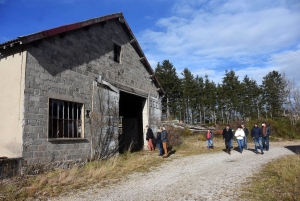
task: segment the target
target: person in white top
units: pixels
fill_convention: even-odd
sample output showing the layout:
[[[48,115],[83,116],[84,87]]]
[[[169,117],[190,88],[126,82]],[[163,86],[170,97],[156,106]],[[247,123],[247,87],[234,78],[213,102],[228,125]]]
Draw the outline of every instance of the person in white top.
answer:
[[[245,134],[244,131],[241,126],[236,130],[235,134],[238,144],[240,152],[241,154],[243,150],[244,138]]]

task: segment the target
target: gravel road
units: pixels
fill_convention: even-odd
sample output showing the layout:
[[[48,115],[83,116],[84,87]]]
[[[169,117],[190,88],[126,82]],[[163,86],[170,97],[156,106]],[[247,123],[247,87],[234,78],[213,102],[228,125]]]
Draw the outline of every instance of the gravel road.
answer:
[[[76,201],[87,200],[91,201],[98,200],[135,200],[139,201],[148,200],[240,200],[239,195],[239,189],[245,182],[249,181],[249,177],[255,172],[259,171],[262,165],[285,155],[290,155],[294,153],[282,145],[276,145],[272,146],[264,155],[256,154],[249,150],[245,150],[242,154],[233,150],[231,156],[224,152],[184,157],[172,160],[168,159],[168,161],[163,165],[154,169],[147,173],[134,173],[110,186],[102,189],[96,186],[92,187],[88,190],[69,194],[66,196],[52,199],[56,201]]]

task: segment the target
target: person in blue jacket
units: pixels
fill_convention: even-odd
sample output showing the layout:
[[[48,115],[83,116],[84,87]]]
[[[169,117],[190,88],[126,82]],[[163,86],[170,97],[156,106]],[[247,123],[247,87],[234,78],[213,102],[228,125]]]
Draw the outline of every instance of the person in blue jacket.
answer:
[[[157,136],[156,141],[159,151],[159,156],[163,156],[163,150],[161,138],[161,133],[162,131],[160,127],[157,131]]]
[[[251,135],[254,141],[255,147],[255,153],[258,154],[257,146],[258,147],[259,145],[261,152],[261,154],[264,154],[263,150],[262,141],[262,132],[260,128],[259,129],[258,124],[255,124],[253,128],[252,127]]]

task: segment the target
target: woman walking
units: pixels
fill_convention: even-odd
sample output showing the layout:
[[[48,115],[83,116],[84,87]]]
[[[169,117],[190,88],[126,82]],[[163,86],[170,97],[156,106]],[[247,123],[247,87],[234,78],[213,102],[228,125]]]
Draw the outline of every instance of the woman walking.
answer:
[[[245,135],[244,131],[240,125],[235,133],[235,136],[237,140],[240,153],[242,153],[244,144],[244,137]]]

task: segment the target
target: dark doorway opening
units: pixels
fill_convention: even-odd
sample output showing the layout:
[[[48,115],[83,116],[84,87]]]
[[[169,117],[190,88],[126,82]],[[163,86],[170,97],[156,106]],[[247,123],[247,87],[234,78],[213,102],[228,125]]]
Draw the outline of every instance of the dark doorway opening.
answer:
[[[120,91],[119,110],[119,114],[122,119],[120,127],[119,142],[119,152],[122,153],[127,150],[133,151],[137,151],[142,149],[144,145],[143,132],[143,118],[142,113],[146,100],[147,99],[131,94]]]

